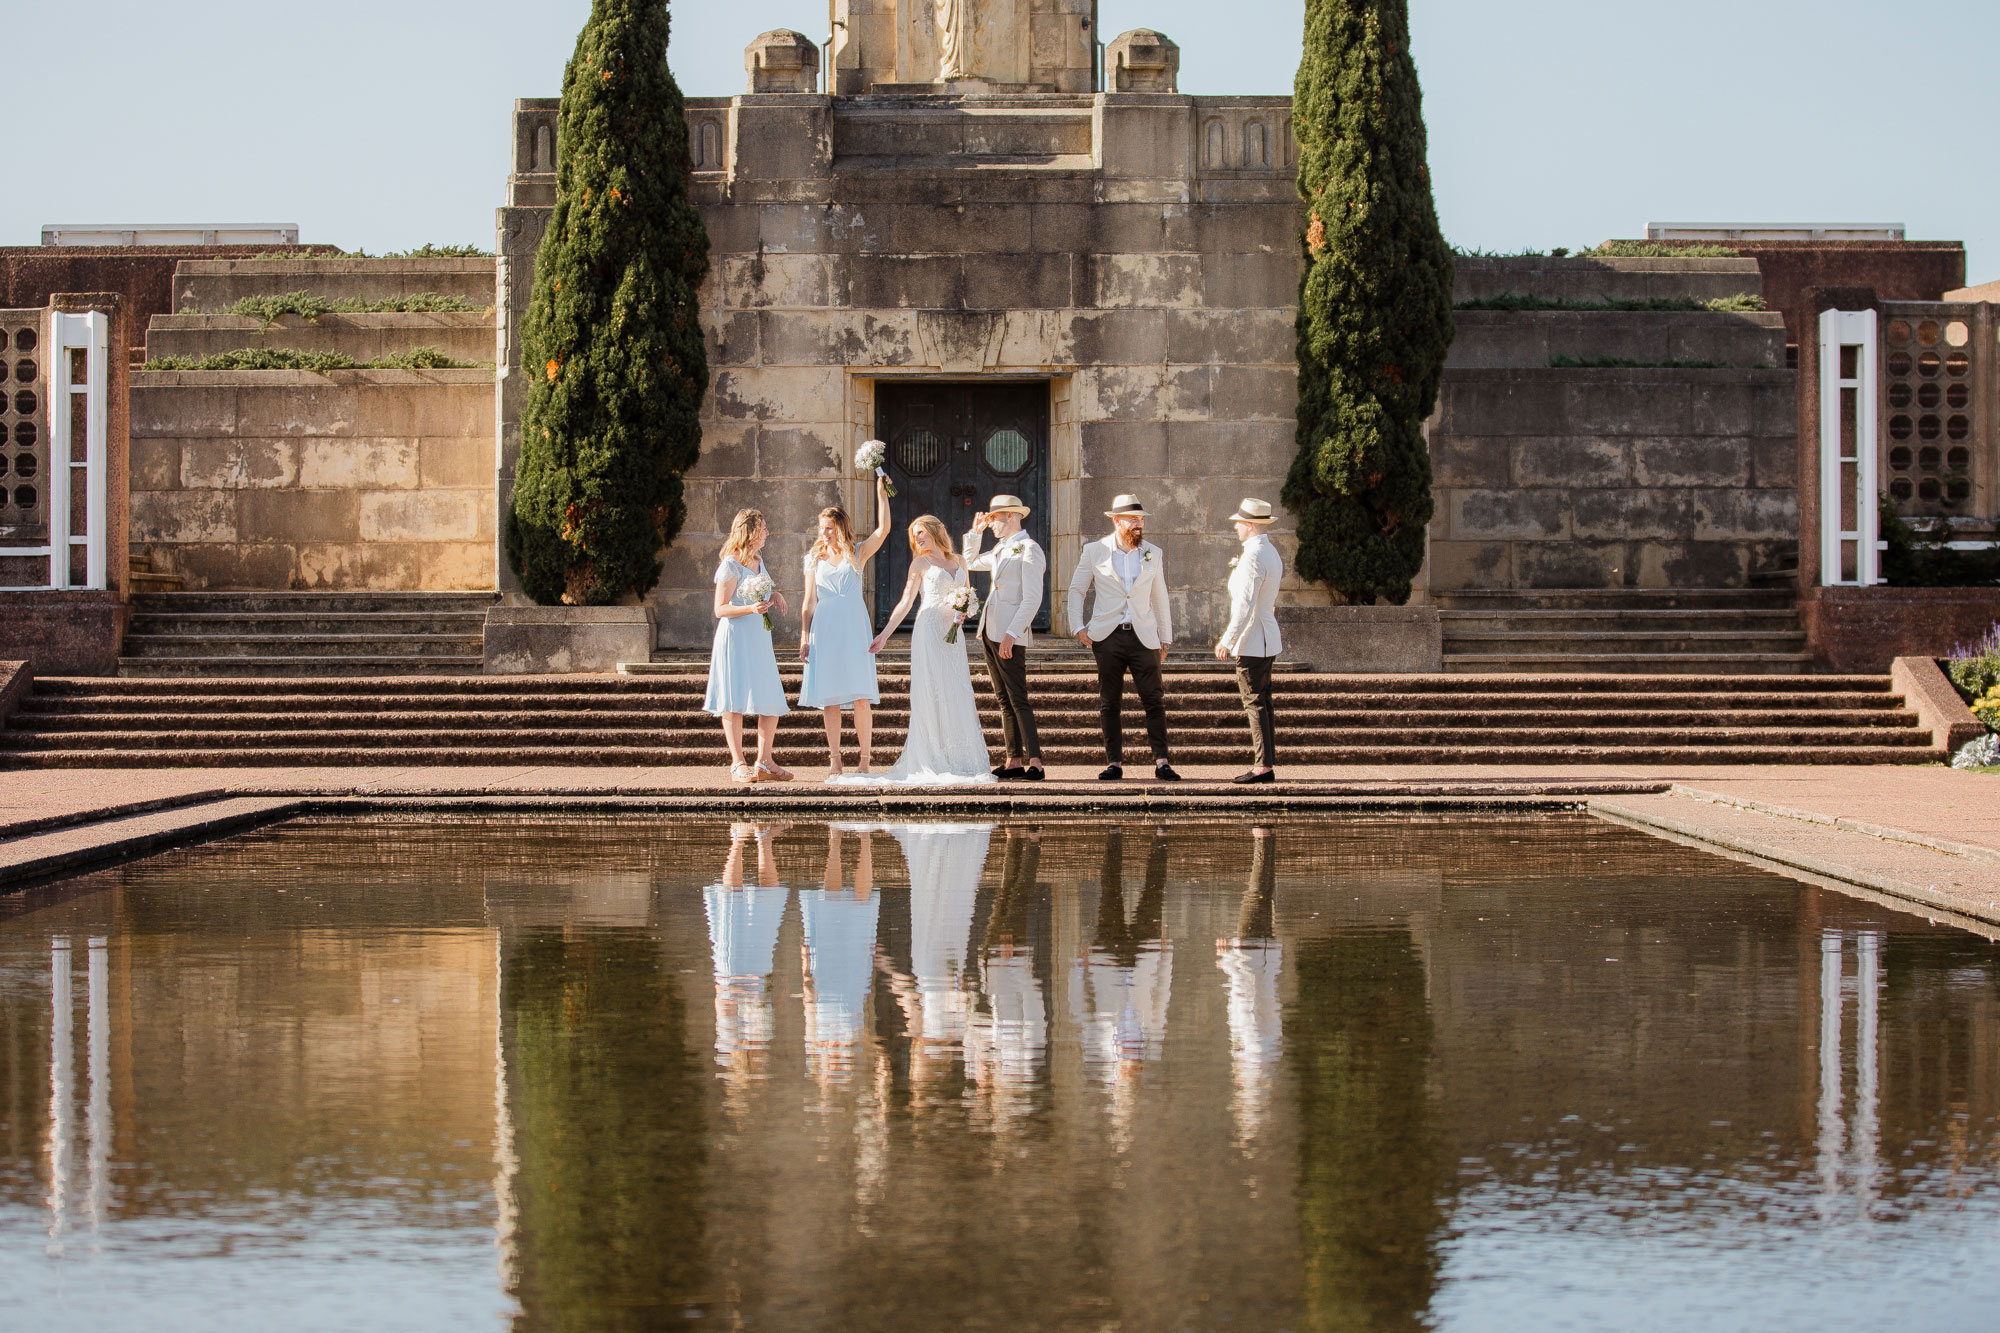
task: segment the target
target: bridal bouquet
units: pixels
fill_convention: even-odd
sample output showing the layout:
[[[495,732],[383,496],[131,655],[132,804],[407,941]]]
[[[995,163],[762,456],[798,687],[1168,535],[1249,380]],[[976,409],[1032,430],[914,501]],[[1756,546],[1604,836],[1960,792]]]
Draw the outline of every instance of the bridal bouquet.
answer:
[[[743,592],[754,603],[768,602],[775,590],[774,582],[768,574],[756,574],[746,581],[743,586]],[[774,619],[768,610],[762,614],[763,626],[768,630],[774,629]]]
[[[856,466],[865,471],[872,471],[885,481],[886,494],[892,499],[898,494],[893,482],[888,482],[883,467],[886,456],[886,445],[880,440],[870,440],[861,445],[857,452],[855,459]]]
[[[946,605],[954,614],[954,620],[945,633],[944,640],[948,645],[958,642],[960,626],[965,620],[978,611],[980,603],[975,591],[970,586],[962,585],[955,588],[946,598]]]

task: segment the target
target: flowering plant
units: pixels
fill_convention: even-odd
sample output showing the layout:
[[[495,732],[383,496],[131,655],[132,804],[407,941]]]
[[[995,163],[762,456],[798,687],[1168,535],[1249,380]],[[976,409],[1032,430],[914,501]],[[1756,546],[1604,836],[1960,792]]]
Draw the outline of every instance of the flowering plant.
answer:
[[[885,494],[894,499],[898,493],[892,482],[888,481],[883,467],[886,457],[886,444],[878,440],[870,440],[860,446],[855,457],[856,466],[865,471],[871,471],[885,481]]]
[[[954,620],[945,633],[945,643],[950,644],[958,642],[960,625],[979,609],[979,600],[974,589],[966,585],[959,585],[948,596],[945,602],[954,614]]]
[[[760,573],[746,580],[743,586],[743,592],[753,604],[765,602],[771,598],[775,590],[775,585],[769,575]],[[774,621],[769,611],[765,611],[762,616],[764,626],[768,631],[774,627]]]

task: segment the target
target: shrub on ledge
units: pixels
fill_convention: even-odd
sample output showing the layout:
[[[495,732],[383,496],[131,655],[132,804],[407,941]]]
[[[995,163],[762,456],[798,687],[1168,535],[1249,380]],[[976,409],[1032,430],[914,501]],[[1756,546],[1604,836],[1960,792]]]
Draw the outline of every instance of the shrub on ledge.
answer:
[[[480,364],[455,360],[438,349],[424,345],[405,353],[389,355],[362,362],[344,353],[303,351],[283,348],[245,348],[200,357],[172,356],[149,359],[141,368],[147,371],[240,371],[299,370],[322,374],[335,370],[376,369],[430,370],[437,369],[479,369]]]

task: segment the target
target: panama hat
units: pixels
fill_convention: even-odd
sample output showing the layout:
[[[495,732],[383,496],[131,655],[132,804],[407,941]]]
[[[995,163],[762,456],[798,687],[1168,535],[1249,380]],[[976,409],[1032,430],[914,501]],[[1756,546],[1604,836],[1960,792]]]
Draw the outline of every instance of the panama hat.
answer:
[[[1133,494],[1121,494],[1115,497],[1112,508],[1104,512],[1107,516],[1116,517],[1125,516],[1150,517],[1137,496]]]
[[[988,512],[993,513],[1009,512],[1017,514],[1025,518],[1031,511],[1018,497],[1010,494],[1002,494],[993,496],[988,507]]]
[[[1256,524],[1269,524],[1275,521],[1270,502],[1245,497],[1239,504],[1236,511],[1230,518],[1229,522],[1244,522]]]

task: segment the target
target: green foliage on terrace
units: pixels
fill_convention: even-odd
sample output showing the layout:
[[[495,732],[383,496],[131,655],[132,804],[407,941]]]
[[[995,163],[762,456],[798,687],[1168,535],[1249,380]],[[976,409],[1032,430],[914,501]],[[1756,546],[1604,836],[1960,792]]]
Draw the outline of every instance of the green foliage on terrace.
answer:
[[[1417,70],[1410,52],[1407,0],[1306,0],[1302,57],[1296,78],[1294,125],[1300,147],[1298,190],[1308,209],[1297,325],[1298,396],[1297,451],[1282,492],[1283,503],[1298,517],[1298,572],[1358,603],[1406,603],[1426,553],[1426,527],[1436,507],[1423,424],[1434,408],[1454,328],[1451,307],[1454,260],[1437,224]]]
[[[1623,298],[1600,301],[1578,301],[1512,292],[1457,302],[1454,309],[1477,311],[1552,311],[1605,312],[1609,311],[1745,313],[1766,311],[1768,307],[1761,295],[1745,293],[1707,300],[1688,298]]]
[[[468,313],[482,310],[460,297],[424,292],[379,299],[345,298],[328,300],[305,289],[278,294],[244,297],[220,312],[206,312],[196,309],[182,309],[179,314],[219,313],[262,319],[267,328],[282,316],[291,315],[315,322],[326,314],[411,313]]]
[[[172,356],[149,359],[141,369],[151,371],[303,370],[321,374],[335,370],[378,369],[428,370],[481,368],[480,364],[455,360],[434,347],[422,346],[405,353],[390,355],[363,362],[340,352],[318,352],[279,348],[244,348],[200,357]]]
[[[697,293],[709,267],[709,242],[700,213],[687,195],[690,160],[683,97],[668,67],[669,13],[665,0],[595,0],[563,79],[556,202],[538,254],[530,303],[521,330],[522,366],[528,382],[512,505],[504,526],[505,551],[528,596],[541,604],[607,605],[648,593],[660,579],[662,550],[677,536],[687,516],[682,477],[699,460],[701,406],[709,381]]]
[[[1878,499],[1878,535],[1884,546],[1879,570],[1886,585],[1897,587],[1957,587],[1990,586],[2000,582],[2000,549],[1965,551],[1948,547],[1949,526],[1939,521],[1921,528],[1902,516],[1894,499],[1885,492]]]
[[[1626,240],[1614,240],[1577,252],[1577,258],[1740,258],[1739,251],[1726,246],[1700,243],[1681,244]]]

